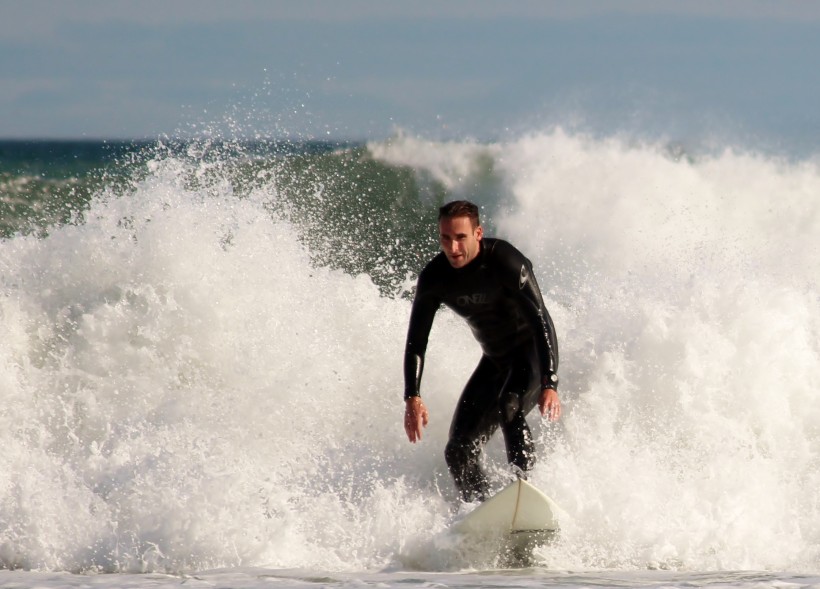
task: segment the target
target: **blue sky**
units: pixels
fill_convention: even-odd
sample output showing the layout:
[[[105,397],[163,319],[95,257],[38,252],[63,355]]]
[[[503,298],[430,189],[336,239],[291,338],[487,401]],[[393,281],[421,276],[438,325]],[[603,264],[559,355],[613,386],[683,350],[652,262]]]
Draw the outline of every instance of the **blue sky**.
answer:
[[[139,138],[213,131],[229,134],[345,139],[382,138],[400,129],[432,138],[495,139],[553,125],[610,133],[648,134],[683,141],[717,139],[797,145],[814,152],[820,127],[820,2],[739,0],[505,1],[245,0],[218,2],[210,0],[0,0],[0,138]]]

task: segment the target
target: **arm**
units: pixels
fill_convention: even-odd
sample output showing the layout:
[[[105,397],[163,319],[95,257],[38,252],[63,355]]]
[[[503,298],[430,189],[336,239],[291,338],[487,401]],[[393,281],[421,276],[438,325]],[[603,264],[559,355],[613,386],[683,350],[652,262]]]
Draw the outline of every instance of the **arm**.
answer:
[[[539,408],[542,416],[546,416],[552,421],[557,420],[562,412],[557,392],[558,382],[557,372],[559,359],[557,339],[553,323],[544,303],[542,295],[532,270],[531,262],[513,246],[505,242],[499,242],[497,247],[503,274],[503,281],[506,287],[520,303],[521,308],[535,336],[538,350],[542,382],[542,389],[539,401]]]
[[[428,424],[428,412],[420,396],[420,387],[426,349],[435,314],[441,302],[426,288],[422,273],[419,279],[410,317],[404,356],[404,375],[405,387],[404,391],[405,405],[405,413],[404,424],[409,441],[414,443],[422,438],[422,428]]]
[[[558,351],[557,340],[553,323],[545,305],[534,275],[531,270],[528,263],[530,274],[526,285],[521,291],[528,304],[524,307],[531,310],[527,317],[536,331],[538,339],[539,355],[541,359],[542,389],[539,401],[539,409],[542,416],[547,418],[551,421],[557,421],[561,414],[561,405],[557,390],[558,384]]]
[[[555,333],[554,325],[543,301],[542,295],[528,260],[525,260],[519,271],[519,296],[522,300],[522,307],[529,323],[535,334],[541,362],[541,370],[545,385],[554,384],[553,388],[557,390],[557,374],[559,358],[557,340]]]

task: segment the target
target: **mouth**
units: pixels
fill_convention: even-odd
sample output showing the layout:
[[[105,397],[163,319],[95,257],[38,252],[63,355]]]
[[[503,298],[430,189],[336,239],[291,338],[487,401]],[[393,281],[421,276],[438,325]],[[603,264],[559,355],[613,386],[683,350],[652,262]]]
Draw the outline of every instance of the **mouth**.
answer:
[[[452,266],[457,267],[462,264],[464,258],[464,254],[450,254],[446,257]]]

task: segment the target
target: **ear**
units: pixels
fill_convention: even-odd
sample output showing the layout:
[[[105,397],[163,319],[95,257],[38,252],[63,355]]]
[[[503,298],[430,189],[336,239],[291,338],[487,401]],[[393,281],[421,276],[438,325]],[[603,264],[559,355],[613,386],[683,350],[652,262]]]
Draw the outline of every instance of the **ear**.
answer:
[[[476,240],[480,241],[482,239],[483,235],[483,228],[480,224],[475,230],[475,232]]]

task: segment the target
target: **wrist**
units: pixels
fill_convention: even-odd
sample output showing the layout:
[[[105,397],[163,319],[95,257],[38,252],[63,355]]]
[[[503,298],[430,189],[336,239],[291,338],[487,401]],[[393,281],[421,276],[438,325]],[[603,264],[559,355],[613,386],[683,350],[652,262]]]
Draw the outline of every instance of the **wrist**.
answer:
[[[557,391],[559,380],[558,375],[554,372],[551,371],[546,374],[542,376],[542,389],[552,389]]]

